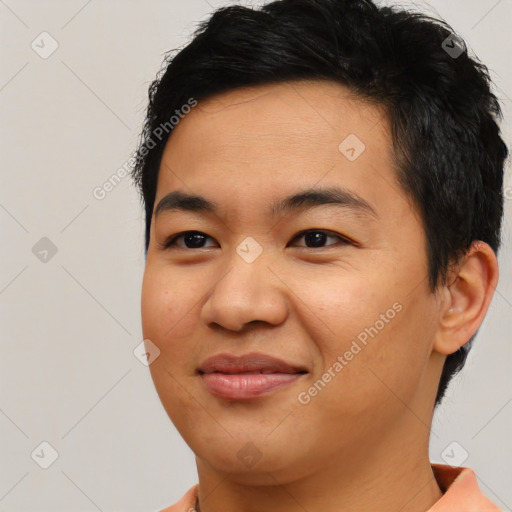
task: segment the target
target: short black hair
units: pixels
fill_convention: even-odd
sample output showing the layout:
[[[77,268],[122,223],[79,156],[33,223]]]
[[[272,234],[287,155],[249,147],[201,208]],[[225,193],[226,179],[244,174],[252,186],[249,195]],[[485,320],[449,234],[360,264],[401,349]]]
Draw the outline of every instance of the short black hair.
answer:
[[[329,80],[346,86],[358,97],[382,106],[390,118],[397,177],[421,215],[427,239],[429,288],[434,292],[441,282],[445,283],[448,267],[466,253],[472,241],[483,240],[497,253],[499,247],[503,208],[503,169],[508,150],[501,137],[497,122],[501,119],[500,104],[490,88],[491,82],[487,67],[469,55],[465,43],[446,22],[423,14],[388,6],[378,7],[370,0],[276,0],[257,9],[235,6],[220,8],[198,26],[190,43],[178,51],[172,50],[165,55],[163,66],[149,87],[149,103],[132,173],[145,207],[145,251],[147,255],[159,168],[164,148],[174,126],[168,120],[193,98],[196,102],[241,87],[302,80]],[[439,405],[451,378],[463,367],[474,336],[465,345],[446,358],[434,404]]]

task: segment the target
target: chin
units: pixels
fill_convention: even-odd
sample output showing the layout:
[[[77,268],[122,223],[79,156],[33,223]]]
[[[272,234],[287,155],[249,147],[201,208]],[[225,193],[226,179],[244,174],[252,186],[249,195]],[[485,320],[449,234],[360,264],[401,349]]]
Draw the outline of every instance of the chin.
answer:
[[[275,485],[295,481],[307,475],[313,466],[310,453],[301,453],[301,446],[287,443],[279,439],[273,441],[269,439],[266,433],[262,434],[260,440],[248,441],[245,434],[220,441],[211,439],[207,443],[203,436],[197,436],[197,439],[190,439],[190,447],[194,452],[197,458],[199,472],[203,469],[207,471],[212,470],[222,474],[229,475],[229,480],[245,485]]]

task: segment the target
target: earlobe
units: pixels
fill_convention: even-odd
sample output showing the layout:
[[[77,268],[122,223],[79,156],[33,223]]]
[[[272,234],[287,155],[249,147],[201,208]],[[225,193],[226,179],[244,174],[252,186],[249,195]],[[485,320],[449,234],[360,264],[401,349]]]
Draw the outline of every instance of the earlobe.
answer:
[[[495,253],[488,244],[481,241],[474,241],[465,255],[452,271],[454,275],[444,287],[445,299],[439,313],[439,324],[433,348],[437,352],[448,355],[454,352],[469,341],[483,321],[496,287],[498,279],[498,265]]]

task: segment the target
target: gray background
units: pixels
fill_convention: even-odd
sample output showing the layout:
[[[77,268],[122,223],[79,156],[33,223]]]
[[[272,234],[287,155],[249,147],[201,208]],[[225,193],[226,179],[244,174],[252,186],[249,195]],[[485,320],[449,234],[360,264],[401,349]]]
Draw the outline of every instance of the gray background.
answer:
[[[2,350],[0,360],[0,511],[151,511],[174,503],[197,479],[193,455],[167,418],[154,389],[148,370],[132,353],[142,340],[140,317],[140,291],[144,264],[142,211],[137,193],[127,177],[99,201],[92,192],[125,165],[136,145],[146,104],[147,88],[161,64],[163,52],[184,44],[196,23],[206,18],[213,8],[230,2],[209,0],[127,1],[72,0],[52,1],[0,0],[0,226],[1,230],[0,321]],[[484,491],[505,510],[512,510],[511,422],[512,418],[511,349],[512,288],[511,255],[512,183],[509,165],[506,178],[507,195],[500,283],[463,374],[451,385],[446,400],[435,416],[431,445],[431,460],[443,463],[443,454],[468,455],[463,465],[474,468]],[[444,17],[465,39],[471,48],[490,69],[508,122],[502,129],[510,146],[512,75],[510,64],[512,0],[453,0],[406,3],[411,7]],[[39,443],[48,442],[59,454],[46,470],[39,465],[51,462],[51,449]]]

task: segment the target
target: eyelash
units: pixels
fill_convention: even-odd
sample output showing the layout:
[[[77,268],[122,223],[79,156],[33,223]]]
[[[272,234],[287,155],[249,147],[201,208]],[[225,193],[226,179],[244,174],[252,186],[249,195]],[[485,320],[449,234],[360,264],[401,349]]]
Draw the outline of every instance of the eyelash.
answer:
[[[292,238],[293,241],[304,236],[309,233],[321,233],[339,238],[342,245],[357,245],[355,242],[343,236],[327,230],[317,229],[308,229],[299,233]],[[193,231],[186,231],[170,237],[166,240],[163,246],[164,249],[171,249],[177,239],[181,238],[189,234],[197,234],[204,235],[208,238],[213,238],[200,231],[191,230]],[[337,245],[337,243],[320,247],[314,247],[300,246],[301,249],[323,249]],[[205,247],[191,248],[178,246],[179,249],[194,250],[205,249]]]

